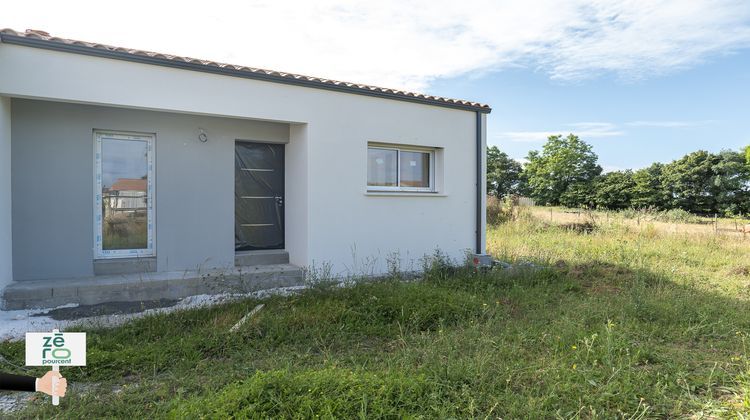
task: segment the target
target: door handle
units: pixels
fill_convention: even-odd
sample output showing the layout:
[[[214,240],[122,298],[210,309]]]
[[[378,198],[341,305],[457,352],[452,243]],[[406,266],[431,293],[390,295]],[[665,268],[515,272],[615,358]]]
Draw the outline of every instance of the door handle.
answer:
[[[284,201],[283,197],[279,196],[275,196],[277,197],[274,197],[277,205],[279,206],[283,206],[283,201]]]

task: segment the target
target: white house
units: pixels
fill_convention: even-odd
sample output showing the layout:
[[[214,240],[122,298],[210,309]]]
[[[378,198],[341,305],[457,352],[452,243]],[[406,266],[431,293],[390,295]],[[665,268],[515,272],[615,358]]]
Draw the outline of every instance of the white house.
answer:
[[[484,169],[486,117],[491,108],[479,103],[58,38],[41,31],[0,30],[0,282],[6,308],[182,296],[205,291],[212,275],[251,288],[299,282],[302,267],[313,271],[323,266],[333,274],[381,274],[397,259],[402,269],[418,268],[418,259],[438,249],[458,261],[468,252],[484,254]]]

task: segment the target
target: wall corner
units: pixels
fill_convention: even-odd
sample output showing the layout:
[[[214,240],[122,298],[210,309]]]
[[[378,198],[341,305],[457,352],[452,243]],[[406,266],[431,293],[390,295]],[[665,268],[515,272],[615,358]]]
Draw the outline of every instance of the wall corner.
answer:
[[[13,278],[12,261],[12,221],[11,166],[11,98],[0,96],[0,291],[10,284]]]

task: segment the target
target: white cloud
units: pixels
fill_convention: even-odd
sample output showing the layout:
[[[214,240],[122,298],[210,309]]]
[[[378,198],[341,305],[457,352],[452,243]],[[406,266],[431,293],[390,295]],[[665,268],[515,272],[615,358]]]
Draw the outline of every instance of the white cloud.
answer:
[[[527,66],[562,80],[579,80],[610,72],[626,79],[643,78],[691,66],[717,54],[727,53],[750,45],[750,7],[745,0],[541,0],[529,2],[498,2],[494,0],[475,0],[469,3],[446,0],[354,0],[290,1],[259,0],[240,2],[225,0],[144,1],[112,2],[70,0],[56,1],[10,2],[2,7],[0,26],[22,30],[27,28],[44,29],[55,35],[273,69],[393,87],[423,89],[435,78],[457,76],[472,72],[492,71],[512,66]]]
[[[565,124],[565,128],[555,131],[522,131],[502,132],[496,137],[501,140],[505,140],[515,142],[544,142],[552,135],[565,135],[569,133],[575,134],[584,140],[595,138],[601,138],[622,136],[626,132],[619,130],[615,124],[604,122],[579,122],[575,123]]]
[[[712,124],[718,122],[715,120],[687,121],[645,121],[634,121],[625,123],[626,125],[636,127],[663,128],[684,128],[702,126]]]

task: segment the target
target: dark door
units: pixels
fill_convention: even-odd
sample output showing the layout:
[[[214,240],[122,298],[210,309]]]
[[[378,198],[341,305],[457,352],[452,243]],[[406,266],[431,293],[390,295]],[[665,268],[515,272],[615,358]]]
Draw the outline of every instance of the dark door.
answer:
[[[246,142],[236,142],[235,149],[235,247],[236,251],[271,249],[284,249],[284,145]]]

